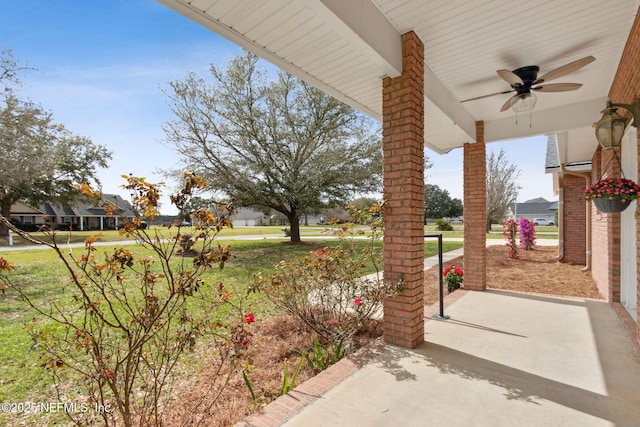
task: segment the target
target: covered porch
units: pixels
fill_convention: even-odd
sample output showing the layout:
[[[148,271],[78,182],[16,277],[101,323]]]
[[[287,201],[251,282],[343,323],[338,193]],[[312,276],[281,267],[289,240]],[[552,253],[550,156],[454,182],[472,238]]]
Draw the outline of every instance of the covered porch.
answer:
[[[622,223],[635,236],[639,230],[632,217],[621,222],[620,215],[604,215],[592,221],[593,212],[578,202],[585,186],[576,172],[595,179],[621,172],[612,162],[615,150],[600,154],[592,127],[609,97],[615,102],[631,103],[640,96],[640,25],[636,19],[640,0],[625,0],[612,4],[595,0],[554,2],[532,7],[531,2],[499,0],[490,2],[446,2],[407,0],[272,0],[256,3],[250,0],[159,0],[166,5],[383,123],[385,218],[385,279],[405,281],[405,293],[384,303],[385,342],[415,349],[425,340],[422,295],[422,217],[425,147],[439,154],[455,149],[464,149],[465,288],[480,291],[486,290],[485,224],[486,210],[486,144],[540,134],[555,135],[558,158],[557,186],[562,217],[577,214],[584,220],[574,234],[565,220],[561,234],[559,256],[570,260],[571,250],[590,255],[583,258],[609,303],[620,302],[622,288],[631,299],[630,311],[637,310],[638,289],[636,240],[620,244]],[[509,101],[518,90],[512,73],[522,67],[539,68],[537,98],[523,97],[521,102]],[[624,156],[634,173],[638,170],[637,149]],[[637,131],[631,127],[626,145],[637,145]],[[542,88],[552,78],[563,86]],[[637,342],[639,331],[637,320],[631,338]],[[575,170],[576,165],[589,163],[589,170]]]
[[[640,379],[640,361],[619,320],[608,304],[602,301],[534,295],[503,291],[490,290],[485,292],[456,291],[448,300],[446,311],[451,317],[449,321],[427,320],[425,324],[425,341],[412,350],[381,343],[374,348],[343,360],[237,425],[241,427],[269,426],[306,427],[347,425],[356,427],[391,426],[509,427],[514,425],[537,426],[576,426],[587,427],[634,426],[640,424],[640,393],[636,390]]]

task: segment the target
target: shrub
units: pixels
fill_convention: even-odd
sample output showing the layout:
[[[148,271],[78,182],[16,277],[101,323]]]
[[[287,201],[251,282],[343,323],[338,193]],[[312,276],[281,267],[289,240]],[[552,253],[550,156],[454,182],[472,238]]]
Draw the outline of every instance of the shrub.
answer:
[[[527,251],[533,250],[535,245],[535,224],[531,221],[526,218],[520,218],[520,249]]]
[[[508,258],[513,259],[519,259],[518,249],[518,245],[516,242],[516,237],[518,229],[518,223],[513,219],[509,219],[502,224],[504,229],[503,234],[507,241],[505,245],[507,248],[507,254]]]
[[[147,183],[145,179],[129,176],[125,188],[132,192],[133,207],[141,216],[133,222],[124,220],[121,234],[135,237],[139,243],[153,251],[154,257],[136,258],[135,251],[120,247],[96,257],[98,235],[87,238],[84,249],[77,256],[59,247],[55,231],[47,232],[50,242],[37,240],[26,233],[20,232],[25,239],[52,247],[69,272],[69,283],[61,285],[63,292],[72,294],[71,304],[64,304],[63,300],[39,304],[31,299],[31,290],[11,278],[12,265],[0,257],[0,288],[12,287],[38,315],[28,326],[28,332],[38,345],[44,368],[51,370],[59,400],[75,400],[92,408],[97,405],[110,411],[67,412],[74,424],[91,424],[114,425],[162,425],[162,407],[171,399],[170,392],[174,370],[184,353],[194,348],[198,339],[207,335],[207,343],[218,357],[217,374],[222,380],[213,383],[200,404],[211,405],[222,395],[221,389],[231,375],[237,372],[251,338],[247,326],[255,320],[252,314],[242,312],[241,305],[222,283],[211,287],[200,278],[205,270],[223,265],[232,255],[228,247],[214,246],[213,237],[222,229],[230,226],[231,207],[227,207],[225,215],[215,216],[204,210],[195,213],[203,226],[195,239],[202,242],[202,251],[190,262],[176,262],[174,258],[179,247],[180,235],[168,242],[161,236],[139,227],[142,218],[154,219],[160,196],[159,185]],[[180,193],[171,197],[175,206],[181,210],[196,189],[204,187],[205,181],[192,174],[185,174],[185,184]],[[80,380],[73,384],[83,391],[74,396],[69,394],[67,370]],[[97,197],[97,193],[85,184],[78,188],[88,196]]]
[[[435,221],[436,226],[436,230],[441,231],[453,231],[453,227],[447,220],[443,219],[439,219]]]
[[[195,244],[195,240],[193,238],[191,234],[185,233],[186,234],[181,234],[179,235],[179,239],[180,253],[183,254],[187,254],[192,253],[192,248]]]
[[[380,277],[381,253],[374,243],[381,238],[382,220],[382,204],[377,204],[369,208],[360,210],[350,207],[349,212],[357,223],[368,225],[370,233],[367,240],[356,240],[355,236],[364,234],[363,229],[356,229],[353,223],[343,223],[337,232],[341,243],[335,247],[324,247],[295,258],[287,258],[276,265],[276,272],[266,278],[258,277],[253,289],[262,291],[277,307],[297,317],[327,343],[348,342],[355,333],[364,328],[373,320],[375,314],[380,312],[384,298],[395,294],[400,290],[402,283],[392,284],[383,282]],[[372,264],[376,271],[375,278],[363,278],[367,263]]]

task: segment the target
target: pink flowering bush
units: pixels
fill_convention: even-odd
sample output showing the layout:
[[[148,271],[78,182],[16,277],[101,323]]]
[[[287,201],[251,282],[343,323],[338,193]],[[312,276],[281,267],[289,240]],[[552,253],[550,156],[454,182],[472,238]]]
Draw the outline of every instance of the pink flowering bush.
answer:
[[[507,247],[507,254],[508,258],[517,260],[519,258],[518,249],[518,245],[516,242],[516,237],[518,229],[518,223],[513,219],[509,219],[502,224],[504,229],[503,234],[507,241],[504,246]]]
[[[527,251],[533,250],[535,245],[535,227],[533,222],[526,218],[520,218],[520,249]]]
[[[443,270],[443,274],[445,283],[449,292],[453,292],[455,290],[460,288],[463,281],[464,271],[460,268],[453,264],[451,266]]]
[[[631,180],[620,177],[616,178],[607,177],[596,182],[586,189],[584,195],[585,200],[591,200],[601,198],[605,198],[611,200],[617,199],[623,202],[634,200],[638,198],[638,194],[640,191],[640,186]]]

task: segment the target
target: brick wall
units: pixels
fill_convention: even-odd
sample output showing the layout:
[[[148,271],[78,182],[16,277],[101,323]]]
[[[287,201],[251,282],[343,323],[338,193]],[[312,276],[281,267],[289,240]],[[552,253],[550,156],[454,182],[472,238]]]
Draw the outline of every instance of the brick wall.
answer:
[[[384,300],[384,341],[413,349],[424,340],[424,276],[423,272],[424,246],[423,216],[424,210],[424,46],[415,33],[410,32],[402,35],[403,49],[403,74],[396,78],[383,78],[383,189],[385,197],[384,225],[385,229],[383,245],[385,280],[394,282],[400,279],[404,280],[404,291],[398,296]]]
[[[563,190],[561,203],[562,207],[561,211],[563,224],[563,234],[562,238],[563,246],[563,256],[562,261],[575,264],[586,265],[586,205],[582,197],[586,184],[585,178],[580,176],[570,175],[565,173],[562,178],[562,186]]]
[[[592,275],[601,295],[609,302],[620,301],[620,213],[602,213],[591,203],[592,268]],[[592,159],[592,174],[591,178],[593,182],[605,177],[620,177],[620,165],[617,159],[620,157],[619,148],[602,151],[598,149]]]
[[[464,288],[470,290],[486,290],[486,284],[486,167],[486,146],[484,140],[484,122],[476,122],[476,136],[477,142],[465,144],[463,149],[464,188],[464,250],[465,254],[464,265],[465,273]]]

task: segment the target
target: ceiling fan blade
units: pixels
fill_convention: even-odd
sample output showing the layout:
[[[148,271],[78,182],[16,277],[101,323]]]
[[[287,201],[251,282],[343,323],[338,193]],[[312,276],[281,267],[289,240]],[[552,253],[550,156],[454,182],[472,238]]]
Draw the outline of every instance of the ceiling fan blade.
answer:
[[[545,74],[541,77],[536,80],[533,84],[537,84],[555,79],[576,71],[594,61],[596,59],[592,56],[588,56],[581,59],[577,60],[555,69]]]
[[[506,91],[498,92],[486,95],[484,95],[460,101],[461,102],[467,102],[481,99],[498,95],[502,95],[513,92],[513,90],[510,90]]]
[[[532,90],[543,92],[563,92],[576,90],[580,88],[583,84],[575,83],[557,83],[555,84],[550,84],[539,86],[532,88]]]
[[[506,101],[503,105],[500,110],[500,112],[503,112],[507,110],[513,106],[519,99],[518,94],[515,94]]]
[[[515,86],[524,84],[523,80],[517,75],[511,71],[504,69],[500,69],[502,70],[497,70],[497,74],[504,80],[508,82],[510,85]]]

